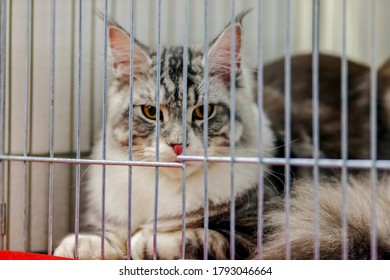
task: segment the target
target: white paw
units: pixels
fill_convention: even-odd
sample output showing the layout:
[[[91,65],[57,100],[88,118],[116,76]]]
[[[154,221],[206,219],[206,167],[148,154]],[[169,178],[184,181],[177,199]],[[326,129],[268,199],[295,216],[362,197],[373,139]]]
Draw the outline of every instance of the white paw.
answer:
[[[157,232],[157,244],[156,248],[157,252],[157,259],[173,260],[181,258],[181,231],[175,231],[173,232]],[[154,238],[153,235],[153,231],[146,229],[144,229],[137,232],[132,236],[131,243],[131,255],[132,259],[153,259],[154,248],[153,243]]]
[[[101,237],[97,235],[89,234],[80,234],[78,240],[78,250],[76,255],[75,240],[75,235],[72,234],[64,238],[58,247],[55,249],[54,254],[56,256],[60,256],[70,258],[76,258],[78,254],[79,259],[101,259]],[[106,238],[104,241],[104,259],[124,259],[125,254],[121,246],[115,246],[115,244],[120,244],[120,242],[108,242]]]
[[[157,259],[169,260],[182,259],[182,231],[173,231],[171,232],[157,232],[156,247],[156,255]],[[149,228],[145,228],[133,234],[131,241],[131,255],[132,259],[153,259],[154,252],[153,237],[153,231]],[[187,228],[185,236],[185,259],[203,259],[204,228],[197,228],[191,229]],[[224,236],[217,232],[210,229],[208,233],[209,242],[207,251],[209,259],[227,259],[229,256],[229,245],[228,241]]]

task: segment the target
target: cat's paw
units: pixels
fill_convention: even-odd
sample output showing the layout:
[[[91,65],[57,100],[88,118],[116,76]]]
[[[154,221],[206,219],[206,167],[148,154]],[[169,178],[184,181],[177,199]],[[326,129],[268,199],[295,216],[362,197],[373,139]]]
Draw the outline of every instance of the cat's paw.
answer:
[[[156,247],[157,251],[157,259],[173,260],[181,258],[181,232],[176,231],[172,232],[157,232],[157,245]],[[149,260],[153,259],[154,246],[153,243],[154,238],[153,235],[153,231],[148,229],[144,229],[137,232],[132,236],[131,243],[131,255],[132,259],[143,260]]]
[[[74,234],[66,236],[55,250],[53,255],[70,258],[76,258],[88,260],[101,258],[101,237],[97,235],[89,234],[80,234],[78,240],[78,254],[76,254],[75,241],[75,236]],[[124,259],[125,254],[120,246],[115,246],[113,242],[109,242],[105,238],[104,245],[104,259]]]
[[[185,233],[185,255],[182,257],[182,231],[162,232],[157,232],[156,247],[156,255],[157,259],[171,260],[176,259],[203,259],[204,253],[204,237],[205,233],[203,228],[196,228],[192,229],[187,229]],[[153,245],[153,231],[149,229],[145,228],[134,234],[131,240],[131,253],[132,259],[153,259],[154,246]],[[207,253],[208,259],[227,259],[229,256],[229,244],[227,239],[221,234],[212,230],[208,230],[208,248]]]

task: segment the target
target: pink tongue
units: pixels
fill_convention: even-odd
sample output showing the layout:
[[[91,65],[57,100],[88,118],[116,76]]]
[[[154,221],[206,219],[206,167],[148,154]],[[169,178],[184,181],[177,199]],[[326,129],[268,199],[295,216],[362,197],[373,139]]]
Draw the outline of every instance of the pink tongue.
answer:
[[[182,152],[182,145],[180,144],[176,144],[178,145],[173,145],[173,149],[175,153],[175,154],[180,155]]]

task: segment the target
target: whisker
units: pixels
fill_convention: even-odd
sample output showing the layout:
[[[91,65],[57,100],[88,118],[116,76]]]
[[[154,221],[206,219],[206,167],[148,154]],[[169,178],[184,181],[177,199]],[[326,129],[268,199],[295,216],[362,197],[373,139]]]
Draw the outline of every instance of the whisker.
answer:
[[[273,174],[271,173],[273,172],[267,171],[266,170],[267,175],[270,175],[268,176],[264,176],[264,178],[270,185],[274,191],[275,193],[279,193],[279,191],[277,187],[275,185],[271,180],[269,176],[271,176],[277,179],[281,184],[282,187],[283,185],[283,190],[285,190],[285,184],[284,179],[283,181],[280,177]],[[267,185],[268,187],[268,184]]]

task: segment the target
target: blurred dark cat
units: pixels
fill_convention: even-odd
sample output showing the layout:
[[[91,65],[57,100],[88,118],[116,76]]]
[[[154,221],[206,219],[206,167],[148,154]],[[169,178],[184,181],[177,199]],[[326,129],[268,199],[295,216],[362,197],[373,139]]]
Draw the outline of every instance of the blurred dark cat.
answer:
[[[348,178],[348,250],[346,254],[349,259],[369,259],[373,257],[381,259],[390,259],[390,175],[385,171],[380,173],[377,185],[377,201],[372,201],[371,184],[369,172],[356,172]],[[337,56],[319,55],[320,147],[320,156],[325,158],[341,158],[341,60]],[[348,61],[348,159],[370,159],[370,67]],[[314,224],[315,200],[314,185],[308,168],[296,167],[299,179],[293,180],[289,213],[290,219],[289,236],[292,259],[312,259],[314,255],[314,245],[315,241]],[[312,58],[310,54],[292,57],[292,107],[292,157],[312,157]],[[319,188],[319,258],[324,259],[340,259],[342,255],[342,226],[342,183],[338,172],[334,170],[322,176]],[[266,203],[264,219],[264,242],[261,256],[266,259],[286,259],[285,206],[281,188],[281,195]],[[264,110],[269,117],[280,143],[284,138],[284,61],[281,60],[265,66],[264,71],[265,88],[264,93]],[[378,70],[377,129],[377,155],[378,159],[390,159],[390,59]],[[375,202],[377,215],[377,240],[376,255],[370,244],[371,208]],[[254,252],[254,258],[258,258],[258,252]]]
[[[320,156],[326,158],[341,158],[341,133],[342,129],[341,122],[341,58],[334,56],[322,54],[319,57],[319,118]],[[312,55],[299,55],[293,57],[291,61],[292,68],[291,85],[291,146],[293,156],[306,157],[312,157],[313,143],[312,138],[313,132],[312,127]],[[370,69],[366,66],[348,60],[348,77],[347,81],[348,89],[348,159],[366,159],[370,157]],[[272,126],[280,139],[284,141],[284,59],[264,66],[264,110],[271,120]],[[390,154],[390,128],[390,62],[386,62],[378,71],[377,127],[378,147],[378,159],[388,159]]]

